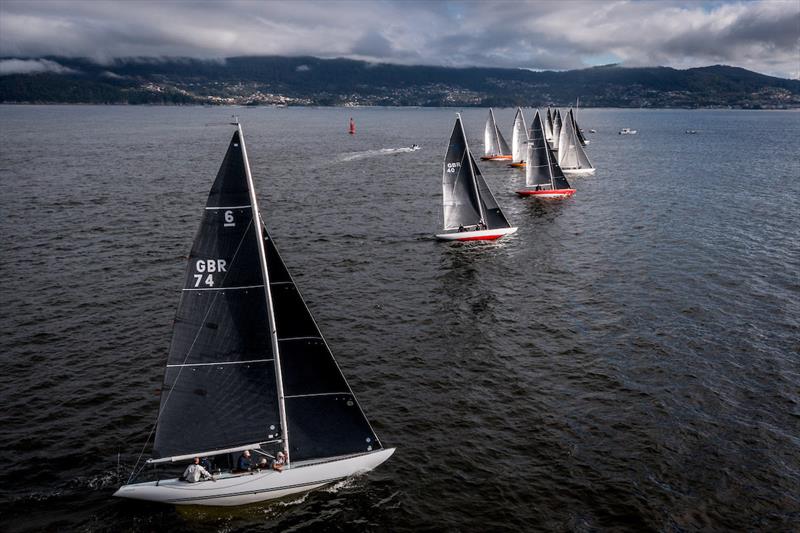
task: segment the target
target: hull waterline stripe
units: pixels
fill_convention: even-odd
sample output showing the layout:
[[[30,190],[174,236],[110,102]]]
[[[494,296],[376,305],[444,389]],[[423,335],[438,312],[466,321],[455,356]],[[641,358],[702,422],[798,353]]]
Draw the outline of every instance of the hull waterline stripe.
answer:
[[[290,489],[314,485],[320,485],[329,484],[346,478],[347,476],[338,477],[322,480],[308,482],[297,484],[271,488],[260,490],[252,490],[220,495],[216,495],[200,496],[184,498],[166,500],[167,503],[185,502],[190,501],[219,499],[259,493],[271,492]]]
[[[243,205],[241,206],[227,206],[209,207],[205,207],[206,210],[210,210],[229,209],[241,209],[250,208],[253,206],[249,205]]]
[[[262,288],[265,286],[262,284],[260,285],[241,286],[231,287],[225,287],[203,288],[187,288],[181,289],[184,291],[204,291],[227,290],[247,289],[254,288]]]
[[[249,360],[243,361],[217,362],[203,363],[192,363],[172,365],[167,365],[166,364],[167,368],[182,367],[205,366],[226,365],[242,364],[255,363],[266,362],[270,362],[274,361],[273,357],[268,359]]]

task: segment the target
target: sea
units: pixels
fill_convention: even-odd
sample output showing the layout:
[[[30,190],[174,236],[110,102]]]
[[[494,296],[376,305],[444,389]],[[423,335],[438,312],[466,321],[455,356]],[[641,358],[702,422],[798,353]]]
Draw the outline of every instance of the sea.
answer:
[[[277,108],[0,105],[0,226],[2,233],[0,300],[0,530],[7,532],[272,531],[798,531],[800,514],[800,111],[580,109],[577,115],[596,174],[570,179],[577,194],[559,202],[516,197],[525,173],[493,161],[478,164],[516,233],[497,242],[443,244],[432,237],[442,226],[442,162],[457,111],[461,112],[472,151],[482,155],[487,108]],[[111,498],[138,461],[146,458],[187,257],[207,196],[230,139],[234,114],[242,124],[263,217],[347,379],[385,447],[397,447],[394,457],[373,472],[304,495],[242,508],[184,508]],[[494,109],[500,127],[509,142],[514,109]],[[349,117],[356,122],[357,134],[348,135]],[[624,126],[639,134],[618,135]]]

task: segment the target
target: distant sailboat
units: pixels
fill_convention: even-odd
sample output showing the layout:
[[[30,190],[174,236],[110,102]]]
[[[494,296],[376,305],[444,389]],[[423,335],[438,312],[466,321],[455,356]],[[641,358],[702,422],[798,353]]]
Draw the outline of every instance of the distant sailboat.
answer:
[[[554,128],[553,115],[550,107],[548,107],[546,111],[546,119],[544,123],[544,131],[546,140],[551,143],[553,142],[553,132]]]
[[[526,170],[526,188],[515,192],[521,196],[533,196],[539,198],[563,198],[572,196],[576,190],[571,188],[546,140],[539,112],[537,110],[531,129],[531,140],[529,140]]]
[[[501,160],[511,160],[511,152],[506,141],[500,132],[495,120],[493,111],[490,107],[488,119],[485,126],[484,139],[484,145],[485,155],[481,157],[481,160],[490,160],[494,161]]]
[[[553,126],[553,136],[550,142],[550,146],[551,150],[557,152],[559,148],[558,146],[560,135],[561,130],[563,126],[562,116],[561,115],[560,110],[556,109],[554,113]]]
[[[349,123],[349,134],[354,135],[355,135],[356,131],[356,127],[354,119],[351,116]]]
[[[444,232],[436,235],[437,239],[453,241],[494,240],[517,231],[517,227],[511,227],[487,185],[469,149],[460,114],[458,113],[450,139],[443,166],[443,198]]]
[[[581,144],[576,132],[574,125],[573,111],[570,109],[567,114],[567,117],[560,132],[558,144],[558,161],[561,168],[565,174],[572,175],[584,175],[593,174],[595,170],[588,158]]]
[[[519,168],[525,166],[525,160],[527,153],[528,132],[524,117],[522,110],[518,106],[516,113],[512,133],[512,163],[508,166]]]
[[[240,472],[220,472],[214,481],[188,482],[176,478],[133,483],[140,469],[113,496],[181,505],[230,506],[248,504],[311,490],[377,467],[392,455],[394,448],[385,449],[371,427],[318,328],[264,225],[259,212],[241,127],[238,123],[210,192],[190,255],[166,365],[150,465],[184,462],[198,456],[212,457],[219,464],[231,464],[237,452],[248,450],[263,456],[283,450],[287,458],[282,472],[269,469]]]
[[[591,142],[585,138],[581,129],[578,125],[576,119],[578,107],[579,99],[576,102],[576,107],[572,116],[573,127],[576,133],[576,135],[582,146],[588,145]]]

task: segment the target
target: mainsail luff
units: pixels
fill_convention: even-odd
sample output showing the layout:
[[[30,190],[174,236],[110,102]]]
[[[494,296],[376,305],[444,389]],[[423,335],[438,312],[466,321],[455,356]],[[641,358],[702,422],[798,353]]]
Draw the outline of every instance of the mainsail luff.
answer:
[[[237,128],[240,138],[242,154],[252,208],[253,218],[256,228],[261,271],[264,281],[265,296],[267,301],[268,323],[273,351],[280,422],[282,441],[282,447],[286,456],[285,462],[288,466],[292,460],[289,448],[289,428],[287,422],[280,355],[270,282],[266,259],[266,254],[262,232],[262,224],[250,168],[241,124],[237,122]]]

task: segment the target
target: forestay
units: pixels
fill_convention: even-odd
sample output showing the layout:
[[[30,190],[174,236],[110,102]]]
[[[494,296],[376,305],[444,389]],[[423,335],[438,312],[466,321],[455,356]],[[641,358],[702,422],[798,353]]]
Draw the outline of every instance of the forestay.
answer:
[[[194,454],[279,439],[281,435],[276,378],[263,276],[259,264],[258,235],[252,209],[239,133],[235,132],[208,198],[201,225],[190,252],[183,291],[174,322],[173,335],[165,372],[153,452],[153,459]]]

